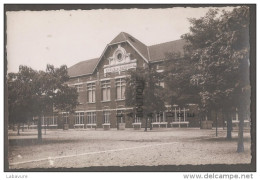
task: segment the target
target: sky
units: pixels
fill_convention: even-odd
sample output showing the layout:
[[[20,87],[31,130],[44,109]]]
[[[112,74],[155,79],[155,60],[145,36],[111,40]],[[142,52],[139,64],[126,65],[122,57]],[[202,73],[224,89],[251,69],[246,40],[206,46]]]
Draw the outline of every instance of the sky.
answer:
[[[198,18],[205,15],[209,8],[171,8],[167,9],[138,9],[116,10],[104,9],[106,10],[75,10],[67,11],[63,10],[55,11],[27,11],[7,12],[7,72],[18,72],[20,65],[26,65],[38,70],[45,70],[47,64],[52,64],[56,67],[60,66],[64,64],[69,67],[81,61],[90,59],[100,57],[107,44],[121,32],[127,32],[142,42],[147,45],[151,45],[179,39],[181,35],[189,32],[190,23],[187,18]],[[233,9],[228,6],[227,10]]]

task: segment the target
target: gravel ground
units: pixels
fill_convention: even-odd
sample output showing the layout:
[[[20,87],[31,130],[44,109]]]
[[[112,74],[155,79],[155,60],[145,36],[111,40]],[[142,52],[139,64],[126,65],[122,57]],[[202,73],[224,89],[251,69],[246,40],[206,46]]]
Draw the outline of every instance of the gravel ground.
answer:
[[[251,163],[250,138],[250,132],[244,132],[245,142],[244,141],[245,153],[236,153],[237,139],[237,132],[233,132],[233,141],[225,141],[226,130],[219,129],[218,137],[215,136],[215,130],[202,130],[195,128],[162,128],[146,132],[142,130],[137,131],[130,129],[119,131],[113,129],[106,131],[100,129],[94,130],[70,130],[66,131],[60,130],[48,130],[46,135],[43,134],[43,144],[37,144],[37,130],[26,130],[18,137],[14,131],[9,131],[9,158],[10,169],[25,168],[57,168],[64,167],[69,168],[73,167],[76,168],[96,166],[133,166],[180,165],[185,165],[190,164],[194,165],[209,164],[232,164]]]

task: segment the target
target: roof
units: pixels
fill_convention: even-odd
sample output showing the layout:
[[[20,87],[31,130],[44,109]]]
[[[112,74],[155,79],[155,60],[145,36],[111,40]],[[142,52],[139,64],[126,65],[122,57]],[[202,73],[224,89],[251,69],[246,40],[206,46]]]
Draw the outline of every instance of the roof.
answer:
[[[118,34],[109,44],[111,44],[118,43],[123,41],[127,41],[137,49],[141,54],[143,56],[149,61],[148,51],[147,46],[140,41],[129,34],[124,32],[122,32]]]
[[[149,51],[150,57],[149,61],[151,62],[163,60],[167,57],[164,56],[168,53],[180,53],[180,55],[183,55],[184,51],[184,46],[186,43],[187,42],[183,39],[179,39],[181,40],[177,40],[164,43],[153,45],[148,47]]]
[[[183,48],[186,43],[184,39],[177,40],[159,44],[148,46],[147,46],[140,41],[135,38],[127,33],[123,32],[120,32],[108,45],[108,46],[112,44],[119,43],[125,41],[129,42],[144,58],[150,62],[154,62],[162,60],[163,60],[167,57],[165,57],[166,53],[176,53],[180,52],[182,56],[184,52],[184,48]],[[98,63],[100,58],[95,58],[88,60],[82,61],[68,68],[68,73],[70,77],[74,77],[91,74],[95,71],[94,70]]]
[[[97,64],[99,58],[95,58],[93,59],[82,61],[68,68],[68,75],[71,77],[75,77],[84,75],[91,74],[93,73],[94,69]]]

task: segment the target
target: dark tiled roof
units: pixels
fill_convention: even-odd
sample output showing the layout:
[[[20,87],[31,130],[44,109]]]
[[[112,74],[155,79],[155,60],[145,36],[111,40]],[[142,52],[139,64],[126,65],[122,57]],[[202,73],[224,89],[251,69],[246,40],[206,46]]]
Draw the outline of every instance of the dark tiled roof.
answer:
[[[150,59],[149,59],[151,62],[156,61],[164,60],[166,58],[165,55],[165,54],[170,53],[180,53],[180,55],[183,55],[184,51],[184,46],[186,43],[187,42],[183,39],[179,39],[181,40],[177,40],[164,43],[153,45],[148,47],[149,51]]]
[[[74,77],[84,75],[93,73],[94,69],[98,62],[98,59],[100,58],[95,58],[93,59],[82,61],[68,68],[68,74],[70,77]]]
[[[124,32],[122,32],[118,34],[109,44],[119,43],[120,42],[128,40],[127,39]]]
[[[180,52],[182,56],[184,52],[183,48],[186,43],[185,40],[182,39],[168,42],[154,45],[150,46],[147,46],[132,36],[127,33],[123,32],[122,32],[114,38],[108,45],[121,42],[123,41],[127,41],[133,45],[139,53],[149,61],[152,62],[163,60],[166,58],[165,55],[167,53],[176,53]],[[68,73],[70,77],[75,77],[83,75],[92,74],[95,68],[99,61],[99,57],[94,59],[86,60],[87,61],[82,61],[68,68]]]

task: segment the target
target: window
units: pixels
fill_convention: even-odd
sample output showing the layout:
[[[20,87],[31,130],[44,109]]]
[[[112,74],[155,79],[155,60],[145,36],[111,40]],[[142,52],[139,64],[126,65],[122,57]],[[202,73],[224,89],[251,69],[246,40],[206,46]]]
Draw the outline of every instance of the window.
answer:
[[[141,117],[139,117],[135,115],[134,123],[141,123]]]
[[[249,120],[250,122],[250,117],[249,113],[246,113],[245,116],[245,120]]]
[[[79,92],[83,91],[83,85],[81,84],[77,84],[79,85],[75,85],[75,86],[77,90],[77,92]]]
[[[103,81],[101,82],[102,94],[102,101],[110,101],[110,86],[111,88],[110,84],[110,80],[105,80],[107,81]]]
[[[161,64],[157,64],[156,66],[156,70],[159,74],[160,73],[164,71],[164,66]]]
[[[163,122],[164,121],[163,118],[163,113],[161,111],[160,113],[156,113],[155,120],[155,122]]]
[[[238,113],[237,112],[233,112],[232,115],[232,120],[237,121],[238,119]]]
[[[121,78],[117,79],[116,80],[116,96],[118,100],[123,99],[125,99],[125,90],[126,84],[125,79]]]
[[[47,126],[48,122],[48,121],[47,117],[42,116],[41,119],[41,123],[43,126]]]
[[[162,69],[165,67],[161,64],[157,64],[156,67],[157,70]]]
[[[80,113],[76,113],[76,120],[75,124],[84,124],[84,112],[78,112]]]
[[[122,110],[118,110],[117,113],[117,119],[118,123],[123,123],[124,121],[124,114]]]
[[[92,103],[95,102],[95,93],[96,87],[95,83],[88,83],[87,86],[88,102]]]
[[[108,111],[104,111],[103,115],[104,117],[104,122],[105,124],[109,124],[110,122],[109,115],[110,117],[110,112]]]
[[[67,112],[63,112],[65,113],[62,113],[63,122],[64,124],[68,124],[68,117],[69,113]]]
[[[162,88],[166,87],[164,85],[164,81],[160,80],[159,79],[158,85],[162,87]]]
[[[48,117],[49,121],[49,124],[52,125],[57,125],[57,116],[50,116],[52,117]]]
[[[37,117],[33,117],[31,122],[30,125],[37,125],[38,121],[38,118]]]
[[[96,112],[87,112],[87,124],[96,124]]]

